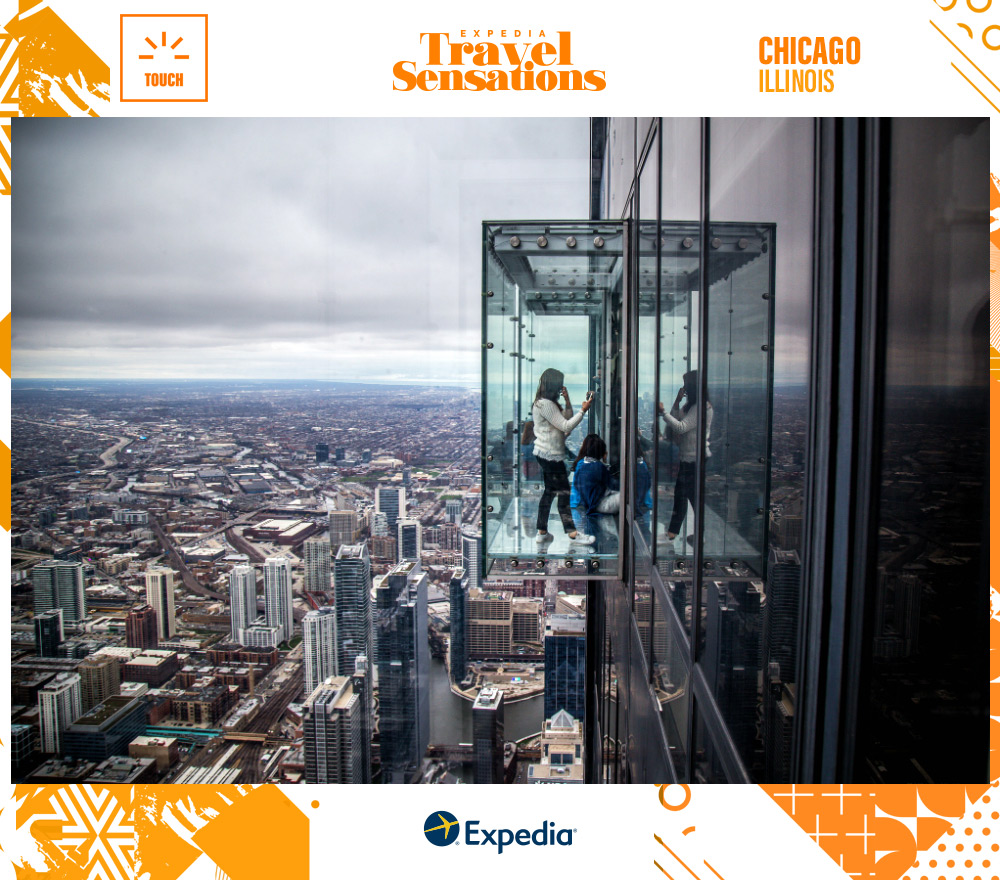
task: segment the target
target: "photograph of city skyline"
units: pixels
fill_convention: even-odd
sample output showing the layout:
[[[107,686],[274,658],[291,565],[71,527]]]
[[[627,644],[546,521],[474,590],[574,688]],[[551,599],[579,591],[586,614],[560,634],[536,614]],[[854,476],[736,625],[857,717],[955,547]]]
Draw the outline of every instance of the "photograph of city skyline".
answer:
[[[13,781],[73,783],[259,783],[974,782],[986,774],[986,255],[980,200],[989,134],[986,120],[596,118],[520,119],[146,120],[15,120],[17,178],[12,204],[12,502],[10,743]]]

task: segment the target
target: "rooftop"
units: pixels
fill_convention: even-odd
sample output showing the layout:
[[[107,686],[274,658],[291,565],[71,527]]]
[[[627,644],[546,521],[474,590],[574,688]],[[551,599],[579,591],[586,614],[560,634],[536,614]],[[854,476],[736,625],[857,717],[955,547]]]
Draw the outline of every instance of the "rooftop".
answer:
[[[72,726],[99,726],[112,718],[125,708],[136,702],[137,698],[125,696],[112,696],[88,711],[73,722]]]

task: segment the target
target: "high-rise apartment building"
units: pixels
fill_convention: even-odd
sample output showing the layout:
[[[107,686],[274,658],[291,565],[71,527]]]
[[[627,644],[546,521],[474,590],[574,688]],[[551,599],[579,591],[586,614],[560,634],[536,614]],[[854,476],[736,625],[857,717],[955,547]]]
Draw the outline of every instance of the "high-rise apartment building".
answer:
[[[447,499],[445,503],[445,520],[449,523],[461,526],[462,519],[463,505],[461,499],[456,499]]]
[[[304,588],[308,591],[325,592],[331,589],[331,542],[328,535],[321,535],[306,539],[303,544]]]
[[[82,708],[85,712],[107,699],[120,693],[120,660],[109,655],[93,655],[84,659],[76,669],[81,679],[81,692]]]
[[[34,608],[36,613],[59,608],[63,610],[64,623],[80,621],[86,619],[86,597],[84,589],[83,563],[60,560],[49,560],[36,564],[32,570],[32,581]]]
[[[468,664],[468,656],[466,630],[467,601],[468,583],[464,568],[457,568],[453,573],[449,583],[450,619],[449,658],[451,679],[456,683],[460,683],[465,677]]]
[[[383,577],[376,590],[375,634],[379,695],[379,724],[381,761],[384,781],[392,783],[407,783],[418,772],[429,741],[430,719],[430,660],[427,635],[427,599],[428,579],[418,562],[407,561],[396,566]]]
[[[60,753],[62,749],[62,734],[66,727],[82,714],[81,678],[77,673],[60,673],[38,691],[39,716],[41,731],[41,750],[46,753]]]
[[[156,612],[151,604],[146,603],[129,609],[126,619],[126,645],[131,648],[148,649],[155,649],[159,646],[158,625]]]
[[[461,532],[461,539],[462,564],[468,578],[470,588],[480,588],[482,584],[481,551],[481,540],[479,536]]]
[[[170,569],[154,567],[147,569],[145,576],[146,598],[148,604],[152,606],[156,614],[158,630],[158,637],[161,641],[171,639],[176,633],[175,613],[174,572]]]
[[[321,607],[306,614],[302,621],[303,637],[305,695],[310,695],[320,683],[337,673],[337,641],[336,614],[333,607]]]
[[[352,676],[332,676],[322,683],[306,698],[303,717],[305,774],[306,782],[313,784],[358,784],[371,782],[370,766],[364,765],[365,705],[364,687]]]
[[[328,515],[329,525],[329,539],[333,554],[342,544],[350,544],[354,542],[358,528],[358,517],[355,510],[330,510]]]
[[[397,562],[412,561],[419,561],[422,548],[422,527],[419,521],[412,519],[400,519],[397,523]]]
[[[283,557],[272,557],[265,560],[264,567],[264,593],[266,626],[278,628],[280,643],[289,640],[292,636],[294,627],[291,565],[288,559]]]
[[[469,659],[502,659],[510,655],[512,650],[513,622],[512,597],[510,591],[496,590],[481,590],[470,586],[466,595],[466,642]]]
[[[584,616],[553,614],[546,618],[544,639],[545,673],[544,716],[550,719],[563,709],[580,722],[584,723],[586,699],[586,620]]]
[[[316,463],[325,463],[329,461],[330,448],[328,443],[317,443],[315,446],[315,457]]]
[[[250,564],[235,565],[228,574],[231,627],[231,638],[238,643],[243,643],[244,633],[258,618],[257,602],[256,571]]]
[[[353,673],[356,658],[361,654],[369,658],[374,656],[372,649],[372,609],[371,594],[372,584],[371,561],[365,544],[342,545],[334,562],[335,604],[338,648],[337,669],[340,675]]]
[[[472,711],[473,721],[474,783],[479,784],[500,784],[504,779],[504,694],[499,688],[488,687],[481,690],[474,703]]]
[[[402,487],[377,486],[375,499],[376,503],[375,510],[386,515],[386,523],[390,536],[395,534],[397,521],[406,515],[406,490]]]
[[[63,611],[60,607],[36,613],[33,619],[37,657],[54,657],[59,656],[59,646],[64,639],[63,620]]]

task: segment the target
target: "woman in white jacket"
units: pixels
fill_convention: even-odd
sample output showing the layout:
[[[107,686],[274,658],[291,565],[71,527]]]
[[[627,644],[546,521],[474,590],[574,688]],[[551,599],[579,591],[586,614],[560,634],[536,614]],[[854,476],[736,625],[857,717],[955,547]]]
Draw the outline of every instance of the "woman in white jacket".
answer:
[[[572,544],[593,544],[594,537],[576,530],[569,504],[570,488],[566,466],[566,439],[579,423],[591,405],[593,393],[589,391],[579,411],[575,416],[564,383],[564,374],[551,368],[542,373],[532,410],[535,439],[533,453],[542,473],[544,490],[539,503],[537,519],[537,542],[542,545],[553,540],[553,536],[547,529],[552,502],[556,500],[560,519]],[[566,405],[561,408],[558,401],[561,395]]]
[[[658,403],[658,414],[671,430],[678,447],[679,461],[672,515],[667,531],[667,538],[672,541],[679,532],[686,517],[689,501],[697,510],[697,492],[698,488],[696,468],[697,455],[698,389],[698,370],[684,373],[683,382],[671,411],[667,412],[662,402]],[[713,408],[710,401],[706,399],[705,458],[711,457],[709,441],[713,415]]]

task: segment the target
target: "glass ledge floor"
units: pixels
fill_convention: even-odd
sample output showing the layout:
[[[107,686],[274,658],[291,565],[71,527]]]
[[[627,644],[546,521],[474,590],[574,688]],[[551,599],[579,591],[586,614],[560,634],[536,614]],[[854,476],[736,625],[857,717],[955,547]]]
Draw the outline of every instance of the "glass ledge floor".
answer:
[[[489,518],[484,577],[611,578],[617,577],[619,545],[619,514],[601,514],[588,517],[575,508],[571,508],[577,530],[595,535],[595,542],[590,545],[572,544],[563,528],[555,504],[550,512],[548,529],[553,541],[538,544],[536,524],[538,504],[541,493],[540,489],[523,492],[519,498],[488,496],[487,502],[497,513]],[[709,507],[706,513],[704,559],[731,560],[753,560],[756,555],[752,544],[740,535]],[[687,539],[689,532],[683,530],[673,541],[668,541],[661,525],[657,537],[657,558],[692,558],[693,550]],[[647,513],[638,526],[649,536],[650,517]],[[689,506],[687,523],[693,520],[693,512]]]

